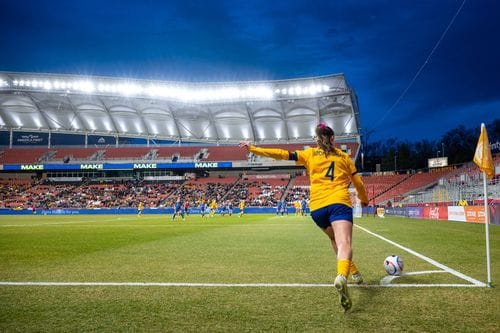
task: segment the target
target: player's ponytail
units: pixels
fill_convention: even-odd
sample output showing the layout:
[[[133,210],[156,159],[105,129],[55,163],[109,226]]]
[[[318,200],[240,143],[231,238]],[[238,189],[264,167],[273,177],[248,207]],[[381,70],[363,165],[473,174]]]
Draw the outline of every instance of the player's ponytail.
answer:
[[[333,140],[330,139],[334,136],[334,132],[332,128],[323,123],[321,123],[316,127],[315,131],[317,139],[318,146],[325,152],[325,155],[332,154],[336,154],[336,152],[333,144]]]

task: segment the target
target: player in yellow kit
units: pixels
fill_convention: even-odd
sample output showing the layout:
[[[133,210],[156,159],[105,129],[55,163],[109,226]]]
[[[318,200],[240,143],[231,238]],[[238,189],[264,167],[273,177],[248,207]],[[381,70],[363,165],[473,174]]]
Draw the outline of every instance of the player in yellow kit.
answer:
[[[318,147],[292,152],[283,149],[265,148],[259,148],[252,145],[247,141],[240,142],[240,147],[246,147],[251,153],[262,156],[285,160],[295,160],[297,164],[304,165],[308,172],[311,185],[309,206],[313,220],[329,237],[337,258],[337,275],[334,284],[339,294],[340,303],[346,312],[352,305],[347,288],[347,278],[351,272],[354,282],[361,283],[362,277],[352,259],[352,240],[353,218],[352,205],[349,192],[349,185],[352,181],[357,191],[357,195],[363,206],[368,206],[368,200],[362,179],[358,173],[354,164],[349,155],[334,147],[334,133],[333,129],[322,123],[315,128]]]
[[[300,202],[300,200],[296,200],[294,203],[295,211],[295,215],[298,216],[302,216],[302,208],[301,208],[302,206]]]
[[[142,202],[139,202],[138,206],[137,210],[138,208],[138,217],[141,217],[142,216],[143,204]]]
[[[239,204],[239,208],[240,212],[239,213],[239,217],[242,217],[244,213],[245,203],[244,199],[243,201],[242,199]]]
[[[216,213],[217,207],[218,209],[218,203],[217,205],[216,199],[214,199],[210,202],[209,206],[210,210],[210,214],[209,215],[210,217],[214,217]]]

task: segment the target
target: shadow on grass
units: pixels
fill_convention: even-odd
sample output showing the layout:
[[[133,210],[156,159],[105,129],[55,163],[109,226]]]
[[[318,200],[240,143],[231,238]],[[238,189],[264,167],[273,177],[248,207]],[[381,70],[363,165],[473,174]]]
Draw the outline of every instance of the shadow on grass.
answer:
[[[350,311],[345,314],[353,314],[362,313],[370,309],[374,306],[371,304],[373,299],[374,299],[382,292],[383,292],[382,288],[367,288],[361,287],[359,288],[350,288],[351,298],[353,293],[353,289],[355,289],[357,296],[353,300],[353,305]]]

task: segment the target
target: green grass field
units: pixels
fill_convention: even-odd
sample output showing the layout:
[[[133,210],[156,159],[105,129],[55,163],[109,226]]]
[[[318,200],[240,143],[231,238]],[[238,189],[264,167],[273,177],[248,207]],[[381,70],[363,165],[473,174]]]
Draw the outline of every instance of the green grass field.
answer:
[[[328,239],[309,218],[256,215],[211,218],[203,220],[197,216],[172,222],[169,216],[145,215],[140,218],[132,215],[89,215],[85,216],[0,216],[0,332],[122,332],[385,332],[500,332],[500,293],[497,288],[474,287],[473,281],[487,282],[484,225],[398,218],[375,219],[370,217],[357,220],[354,232],[354,257],[365,278],[365,285],[350,287],[353,309],[344,315],[333,286],[336,266]],[[386,284],[383,260],[389,254],[399,254],[404,260],[406,274]],[[500,228],[491,225],[490,234],[493,284],[497,284],[500,274]],[[366,231],[377,234],[417,253],[412,254]],[[25,282],[75,283],[71,285],[29,285]],[[445,267],[431,264],[424,257],[432,259]],[[21,282],[16,286],[5,282]]]

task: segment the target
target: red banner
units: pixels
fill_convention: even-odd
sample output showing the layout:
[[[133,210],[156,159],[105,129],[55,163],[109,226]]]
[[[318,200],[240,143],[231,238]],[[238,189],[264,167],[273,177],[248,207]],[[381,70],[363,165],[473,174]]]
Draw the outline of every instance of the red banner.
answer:
[[[424,207],[423,212],[423,218],[429,219],[440,220],[447,220],[448,218],[448,208],[439,206],[440,207]]]

